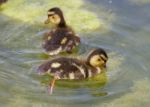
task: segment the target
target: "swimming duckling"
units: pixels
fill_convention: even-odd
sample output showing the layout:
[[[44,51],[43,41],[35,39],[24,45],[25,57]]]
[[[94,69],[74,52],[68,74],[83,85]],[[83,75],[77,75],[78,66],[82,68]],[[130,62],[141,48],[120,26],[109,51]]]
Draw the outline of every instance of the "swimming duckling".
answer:
[[[80,80],[92,77],[102,72],[106,67],[106,63],[108,59],[108,57],[106,53],[103,49],[99,48],[97,49],[95,49],[90,52],[86,60],[84,61],[77,59],[73,58],[69,58],[63,57],[53,59],[44,63],[45,64],[40,65],[38,69],[38,73],[41,75],[48,73],[49,74],[53,77],[53,80],[50,82],[49,93],[52,94],[53,89],[55,81],[55,80],[62,79]]]
[[[68,27],[66,23],[62,12],[61,9],[60,9],[56,7],[49,9],[47,15],[48,15],[48,19],[45,22],[45,24],[48,24],[50,22],[55,25],[55,28],[54,28],[49,32],[45,34],[43,40],[44,40],[43,45],[43,47],[48,54],[51,55],[56,55],[61,52],[64,52],[71,53],[73,48],[75,48],[78,44],[79,46],[80,40],[80,38],[79,37],[75,35],[74,31],[69,27]]]

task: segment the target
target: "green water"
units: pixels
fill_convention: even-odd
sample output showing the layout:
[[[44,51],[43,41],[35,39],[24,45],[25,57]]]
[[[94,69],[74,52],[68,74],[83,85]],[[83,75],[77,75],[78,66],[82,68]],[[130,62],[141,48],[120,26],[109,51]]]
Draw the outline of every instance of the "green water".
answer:
[[[150,0],[83,0],[66,0],[66,2],[59,0],[52,1],[48,0],[10,0],[0,8],[0,97],[0,107],[142,107],[149,107],[150,105],[149,98],[150,100],[150,74],[149,70],[150,59],[149,55],[150,51],[150,36],[149,38],[150,30]],[[49,58],[43,54],[43,50],[41,47],[41,38],[43,33],[51,27],[44,25],[43,22],[46,18],[46,12],[50,7],[58,6],[63,9],[68,24],[71,25],[80,36],[83,42],[79,51],[79,56],[85,55],[93,47],[102,47],[107,51],[109,58],[106,75],[108,80],[104,86],[95,86],[95,81],[91,82],[89,87],[84,87],[84,82],[80,82],[80,87],[73,87],[73,82],[66,82],[72,86],[68,87],[63,86],[64,82],[59,81],[58,85],[55,88],[53,95],[49,96],[46,91],[46,85],[42,84],[43,78],[36,73],[36,68],[45,60]],[[78,55],[74,56],[78,58]]]

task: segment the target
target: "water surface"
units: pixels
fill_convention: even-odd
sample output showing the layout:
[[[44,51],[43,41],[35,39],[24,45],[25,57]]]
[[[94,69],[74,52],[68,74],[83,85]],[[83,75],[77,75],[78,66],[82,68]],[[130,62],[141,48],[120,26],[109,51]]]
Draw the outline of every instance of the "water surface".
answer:
[[[48,107],[52,106],[61,107],[77,107],[75,106],[82,107],[114,107],[118,106],[125,107],[149,107],[150,91],[149,80],[150,74],[149,70],[150,68],[149,63],[150,44],[149,40],[150,28],[150,2],[146,0],[142,2],[138,0],[86,0],[78,0],[72,3],[68,0],[67,3],[63,3],[59,0],[55,2],[51,2],[48,0],[43,1],[41,0],[32,0],[28,1],[22,0],[19,1],[13,0],[7,3],[2,7],[0,15],[0,87],[0,106],[3,107]],[[42,79],[36,72],[36,67],[49,57],[43,55],[43,50],[41,47],[41,36],[44,31],[48,30],[49,26],[45,26],[43,23],[46,17],[46,10],[53,6],[56,6],[58,1],[58,6],[62,7],[65,11],[68,23],[73,26],[82,39],[83,43],[80,50],[79,55],[86,53],[93,47],[103,47],[108,52],[109,58],[107,66],[107,74],[108,81],[105,86],[90,87],[68,88],[61,86],[56,86],[54,94],[50,96],[46,93],[45,85],[41,83]],[[79,15],[75,14],[80,11]],[[72,16],[76,15],[76,17]],[[94,82],[90,84],[94,84]]]

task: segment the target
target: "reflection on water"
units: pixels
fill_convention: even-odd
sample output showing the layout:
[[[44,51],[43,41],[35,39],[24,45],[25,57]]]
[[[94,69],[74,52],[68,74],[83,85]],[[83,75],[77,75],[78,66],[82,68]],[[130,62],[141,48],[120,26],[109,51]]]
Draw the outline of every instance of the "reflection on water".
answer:
[[[149,4],[150,2],[150,0],[127,0],[130,2],[138,5],[142,5]]]
[[[134,84],[131,89],[131,91],[124,95],[120,97],[115,99],[110,103],[104,103],[100,106],[105,107],[114,107],[118,106],[119,107],[119,106],[124,107],[130,107],[128,106],[135,107],[142,107],[140,106],[148,107],[149,105],[149,101],[150,97],[149,93],[150,89],[149,83],[150,81],[147,79],[141,79],[143,80],[139,80],[135,82],[134,83]]]
[[[79,106],[85,107],[89,106],[98,107],[112,107],[116,106],[127,107],[131,106],[140,107],[149,107],[150,92],[149,79],[150,74],[149,71],[149,55],[150,49],[149,36],[150,30],[149,17],[150,15],[149,10],[150,8],[148,0],[138,1],[140,0],[124,0],[120,1],[98,0],[87,1],[85,2],[81,0],[72,1],[68,0],[65,3],[60,0],[49,2],[49,0],[41,1],[43,0],[33,0],[29,1],[23,0],[18,1],[14,0],[3,5],[0,15],[0,81],[0,97],[0,106],[5,107],[27,107],[27,106],[34,107],[47,107],[51,106],[66,107],[70,107],[70,105],[74,107]],[[50,27],[42,24],[46,17],[45,12],[51,7],[56,6],[56,4],[62,7],[65,12],[68,23],[73,26],[78,33],[79,32],[83,42],[78,52],[79,56],[74,53],[73,57],[85,56],[92,47],[104,47],[108,53],[109,59],[107,66],[107,72],[94,80],[78,82],[68,81],[58,81],[55,89],[55,93],[51,96],[47,95],[46,90],[45,81],[49,81],[49,77],[42,77],[37,75],[36,70],[37,66],[45,60],[49,58],[49,56],[45,55],[41,47],[41,34]],[[107,32],[102,32],[103,28],[105,28]]]

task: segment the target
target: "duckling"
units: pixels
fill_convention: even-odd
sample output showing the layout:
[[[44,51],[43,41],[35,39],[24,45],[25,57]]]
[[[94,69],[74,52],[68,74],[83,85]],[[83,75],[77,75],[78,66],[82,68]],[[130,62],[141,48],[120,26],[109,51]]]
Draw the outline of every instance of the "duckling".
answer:
[[[92,77],[102,72],[103,72],[106,67],[106,63],[108,59],[108,57],[106,53],[103,49],[99,48],[91,51],[87,57],[86,60],[81,60],[74,58],[62,57],[56,58],[46,62],[39,66],[38,70],[37,70],[40,75],[43,75],[47,73],[53,77],[52,81],[50,83],[49,90],[49,94],[52,94],[53,89],[55,81],[55,80],[62,79],[77,80],[81,80]]]
[[[73,48],[74,48],[79,45],[80,41],[80,38],[77,36],[76,35],[73,30],[69,27],[67,25],[64,18],[63,13],[60,8],[56,7],[49,9],[47,15],[48,15],[48,19],[45,22],[45,24],[47,24],[51,22],[51,23],[55,25],[55,27],[49,32],[45,33],[43,40],[43,44],[42,45],[46,52],[50,55],[56,55],[61,52],[73,53],[72,52]]]

